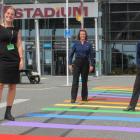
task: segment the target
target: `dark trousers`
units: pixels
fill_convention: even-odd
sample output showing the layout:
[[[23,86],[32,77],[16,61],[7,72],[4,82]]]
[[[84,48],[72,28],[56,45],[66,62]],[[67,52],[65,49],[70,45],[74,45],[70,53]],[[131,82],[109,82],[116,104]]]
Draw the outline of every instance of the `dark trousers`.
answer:
[[[137,104],[139,98],[140,92],[140,68],[137,68],[137,73],[134,85],[133,90],[133,92],[130,103],[130,107],[135,108]]]
[[[79,77],[81,73],[82,87],[81,94],[82,100],[87,100],[88,96],[88,90],[87,83],[88,79],[89,67],[89,63],[87,59],[79,58],[77,58],[74,63],[73,68],[73,80],[71,92],[71,98],[72,100],[76,100],[78,91],[79,83]]]

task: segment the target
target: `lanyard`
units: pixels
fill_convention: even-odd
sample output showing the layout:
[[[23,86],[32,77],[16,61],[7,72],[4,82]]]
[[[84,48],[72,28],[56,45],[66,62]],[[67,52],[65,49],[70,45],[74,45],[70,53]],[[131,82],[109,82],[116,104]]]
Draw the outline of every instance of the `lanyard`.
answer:
[[[13,38],[13,30],[12,28],[11,35],[10,42],[10,44]],[[5,24],[4,22],[4,27],[6,27]]]
[[[13,28],[11,32],[12,36],[11,34],[10,44],[13,38]]]

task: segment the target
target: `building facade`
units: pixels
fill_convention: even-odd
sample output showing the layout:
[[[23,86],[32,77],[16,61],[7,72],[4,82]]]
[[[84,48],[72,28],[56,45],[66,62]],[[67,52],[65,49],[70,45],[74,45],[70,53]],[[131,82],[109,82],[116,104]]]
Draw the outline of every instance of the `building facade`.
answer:
[[[104,23],[102,22],[102,25],[104,33],[103,37],[104,43],[104,47],[105,73],[118,74],[122,73],[123,74],[131,74],[135,73],[136,69],[136,45],[140,38],[140,1],[136,0],[109,0],[107,1],[102,2],[102,13],[103,13],[102,17],[102,21],[105,21]]]
[[[137,0],[98,0],[98,7],[93,8],[93,0],[84,0],[84,28],[86,28],[89,37],[89,41],[95,46],[96,31],[95,28],[95,16],[93,16],[93,12],[95,14],[96,10],[98,10],[97,21],[98,19],[98,50],[96,50],[96,54],[98,54],[98,58],[96,58],[97,63],[95,67],[100,69],[100,74],[128,74],[135,73],[136,55],[136,45],[140,37],[140,2]],[[36,39],[36,19],[38,20],[40,56],[41,75],[66,75],[66,45],[65,30],[66,26],[65,9],[65,0],[46,0],[5,0],[2,2],[6,5],[11,5],[15,6],[17,10],[16,14],[16,18],[14,25],[19,27],[22,31],[23,43],[25,55],[25,68],[29,68],[37,70],[37,66]],[[70,31],[69,46],[69,50],[73,43],[76,38],[78,31],[81,27],[81,22],[78,21],[77,17],[77,13],[80,13],[79,9],[80,7],[80,0],[69,0],[69,25]]]

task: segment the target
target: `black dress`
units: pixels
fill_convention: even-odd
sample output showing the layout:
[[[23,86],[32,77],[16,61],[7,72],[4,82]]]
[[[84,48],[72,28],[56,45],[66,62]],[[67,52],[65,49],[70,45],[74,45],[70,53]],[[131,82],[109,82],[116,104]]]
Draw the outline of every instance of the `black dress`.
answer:
[[[17,43],[18,29],[17,29],[14,27],[5,27],[1,25],[0,26],[0,83],[7,84],[15,84],[19,83],[20,76],[19,69],[19,64],[20,60],[17,45],[16,45]],[[10,48],[9,46],[10,44]]]

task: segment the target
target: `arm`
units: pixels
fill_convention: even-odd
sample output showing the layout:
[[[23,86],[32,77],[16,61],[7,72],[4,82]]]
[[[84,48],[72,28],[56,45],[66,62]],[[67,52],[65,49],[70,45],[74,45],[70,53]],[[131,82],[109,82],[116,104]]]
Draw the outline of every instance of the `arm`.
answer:
[[[72,61],[75,51],[76,47],[75,49],[75,43],[71,49],[69,56],[69,65],[72,65]]]
[[[90,45],[89,60],[90,58],[90,66],[94,66],[95,64],[95,49],[94,51],[92,45]]]
[[[137,45],[137,49],[136,58],[137,66],[140,67],[140,42],[139,41]]]
[[[19,70],[23,69],[23,52],[22,43],[21,34],[22,33],[18,32],[17,42],[17,46],[20,59],[19,69],[21,69]]]
[[[72,73],[72,61],[75,51],[76,47],[75,49],[75,43],[71,49],[71,51],[69,55],[69,68]]]
[[[90,49],[89,56],[90,63],[89,72],[92,72],[94,70],[95,60],[95,49],[94,51],[92,45],[90,45]]]

